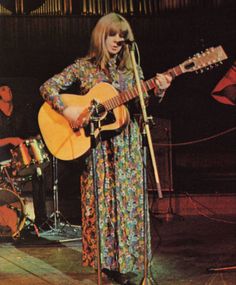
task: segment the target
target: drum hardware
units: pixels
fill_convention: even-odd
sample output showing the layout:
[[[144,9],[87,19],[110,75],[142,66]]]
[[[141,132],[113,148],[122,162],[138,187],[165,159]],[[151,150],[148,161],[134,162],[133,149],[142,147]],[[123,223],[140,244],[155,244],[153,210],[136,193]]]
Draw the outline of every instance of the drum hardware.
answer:
[[[24,200],[20,198],[22,184],[32,180],[32,175],[36,172],[38,176],[42,176],[42,171],[49,163],[49,157],[45,150],[44,145],[40,137],[25,140],[23,143],[11,150],[12,156],[12,160],[4,161],[0,161],[0,237],[11,237],[15,240],[19,238],[22,230],[28,227],[33,226],[36,234],[39,238],[39,231],[33,220],[29,218],[28,214],[25,213],[25,207]]]
[[[11,165],[10,163],[0,167],[0,187],[4,188],[5,187],[9,187],[15,192],[19,194],[21,194],[21,191],[22,185],[32,180],[32,176],[19,177],[14,175],[16,174],[12,170]]]
[[[10,165],[11,161],[12,160],[8,160],[4,161],[0,161],[0,168],[6,166],[6,165]]]
[[[7,169],[7,166],[4,166],[3,169],[2,169],[5,175],[5,179],[4,179],[6,184],[10,184],[11,187],[14,192],[16,193],[19,189],[16,184],[16,182],[15,184],[12,178],[11,178]]]
[[[44,169],[49,163],[49,156],[45,149],[45,146],[40,136],[35,137],[37,138],[31,138],[26,140],[18,146],[16,146],[12,151],[11,149],[12,157],[12,169],[16,172],[16,176],[27,176],[32,175],[35,171],[38,166],[42,169]]]
[[[41,226],[47,225],[51,226],[49,231],[41,232],[40,235],[41,237],[58,236],[59,240],[61,241],[65,240],[63,241],[81,240],[81,227],[76,225],[71,225],[67,219],[63,216],[59,209],[58,192],[58,162],[57,158],[53,156],[52,166],[53,174],[53,206],[54,210],[52,214],[50,216],[47,221],[44,222]],[[61,236],[65,237],[66,238],[62,240]]]

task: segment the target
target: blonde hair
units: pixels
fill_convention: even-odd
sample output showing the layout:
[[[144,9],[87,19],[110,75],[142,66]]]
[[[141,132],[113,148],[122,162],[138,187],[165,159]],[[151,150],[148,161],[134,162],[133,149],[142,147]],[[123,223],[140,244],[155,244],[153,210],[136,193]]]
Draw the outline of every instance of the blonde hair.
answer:
[[[120,15],[116,13],[110,13],[100,18],[92,32],[90,44],[90,48],[88,53],[88,57],[92,58],[103,70],[110,59],[110,55],[106,47],[105,41],[108,35],[112,33],[118,33],[125,37],[126,41],[127,40],[133,41],[134,39],[133,33],[129,24],[125,18]],[[130,70],[132,67],[131,60],[129,54],[128,46],[124,45],[118,55],[117,61],[119,69],[125,69]]]

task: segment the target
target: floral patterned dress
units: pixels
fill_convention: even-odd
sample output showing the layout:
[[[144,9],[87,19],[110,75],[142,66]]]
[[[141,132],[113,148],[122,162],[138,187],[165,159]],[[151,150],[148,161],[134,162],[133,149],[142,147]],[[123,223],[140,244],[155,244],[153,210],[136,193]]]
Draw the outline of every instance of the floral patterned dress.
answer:
[[[141,138],[138,123],[132,118],[130,123],[120,134],[113,137],[108,140],[100,141],[96,148],[96,152],[97,166],[96,164],[99,207],[99,221],[101,248],[101,262],[102,268],[106,268],[112,270],[117,270],[123,273],[140,271],[143,267],[144,259],[144,235],[143,212],[143,173],[141,145]],[[86,93],[95,85],[102,81],[108,82],[121,91],[131,88],[134,84],[133,73],[124,73],[117,70],[115,60],[109,61],[108,73],[103,71],[90,61],[86,59],[78,59],[75,63],[64,69],[61,73],[56,75],[44,83],[41,87],[41,93],[45,100],[49,102],[59,112],[63,110],[63,104],[60,98],[59,92],[66,89],[76,81],[80,83],[81,94]],[[97,263],[96,228],[96,222],[95,199],[93,185],[93,178],[91,157],[88,157],[86,167],[81,179],[82,219],[82,227],[83,265],[96,267]],[[148,226],[148,244],[150,245],[150,235]],[[147,247],[150,257],[150,246]],[[140,68],[140,77],[142,73]]]

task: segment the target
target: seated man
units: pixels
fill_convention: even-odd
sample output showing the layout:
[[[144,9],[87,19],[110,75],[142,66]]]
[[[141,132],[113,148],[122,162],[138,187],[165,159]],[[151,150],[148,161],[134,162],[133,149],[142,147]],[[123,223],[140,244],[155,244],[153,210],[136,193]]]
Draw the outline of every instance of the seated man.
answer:
[[[21,144],[25,141],[25,125],[23,128],[24,121],[22,116],[24,115],[22,111],[16,110],[13,105],[13,97],[11,88],[6,84],[0,82],[0,166],[2,166],[9,162],[12,158],[12,150]],[[33,190],[32,192],[34,208],[35,216],[35,224],[39,226],[44,223],[47,219],[46,210],[46,201],[43,174],[39,172],[35,170],[32,174],[32,180]]]

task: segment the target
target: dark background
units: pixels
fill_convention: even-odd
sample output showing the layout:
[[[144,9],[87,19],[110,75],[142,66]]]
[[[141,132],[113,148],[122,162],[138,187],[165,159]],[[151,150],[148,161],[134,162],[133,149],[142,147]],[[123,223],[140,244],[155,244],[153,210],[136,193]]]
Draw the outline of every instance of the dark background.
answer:
[[[217,102],[210,95],[213,88],[231,66],[236,57],[236,19],[236,1],[225,0],[220,6],[210,4],[217,1],[196,1],[202,4],[186,8],[161,11],[154,15],[125,15],[131,24],[139,47],[141,63],[146,79],[153,77],[156,72],[162,72],[181,63],[189,57],[212,46],[222,45],[228,56],[227,60],[221,65],[201,74],[186,73],[175,79],[161,104],[152,99],[148,111],[153,114],[156,120],[160,118],[171,120],[171,140],[173,144],[184,142],[190,142],[215,135],[235,127],[235,107],[224,105]],[[91,31],[100,16],[82,15],[73,15],[47,16],[17,15],[0,16],[0,79],[6,82],[16,82],[12,85],[15,96],[15,102],[26,114],[36,132],[38,131],[37,120],[37,112],[43,102],[38,91],[39,86],[52,75],[60,71],[78,57],[84,56],[88,48]],[[236,184],[235,131],[199,143],[193,143],[186,146],[171,146],[172,153],[171,158],[173,166],[173,188],[177,193],[186,192],[196,193],[229,192],[234,192]],[[61,163],[62,185],[66,185],[70,181],[72,164]],[[203,2],[210,5],[202,5]],[[71,188],[76,184],[72,183]]]

